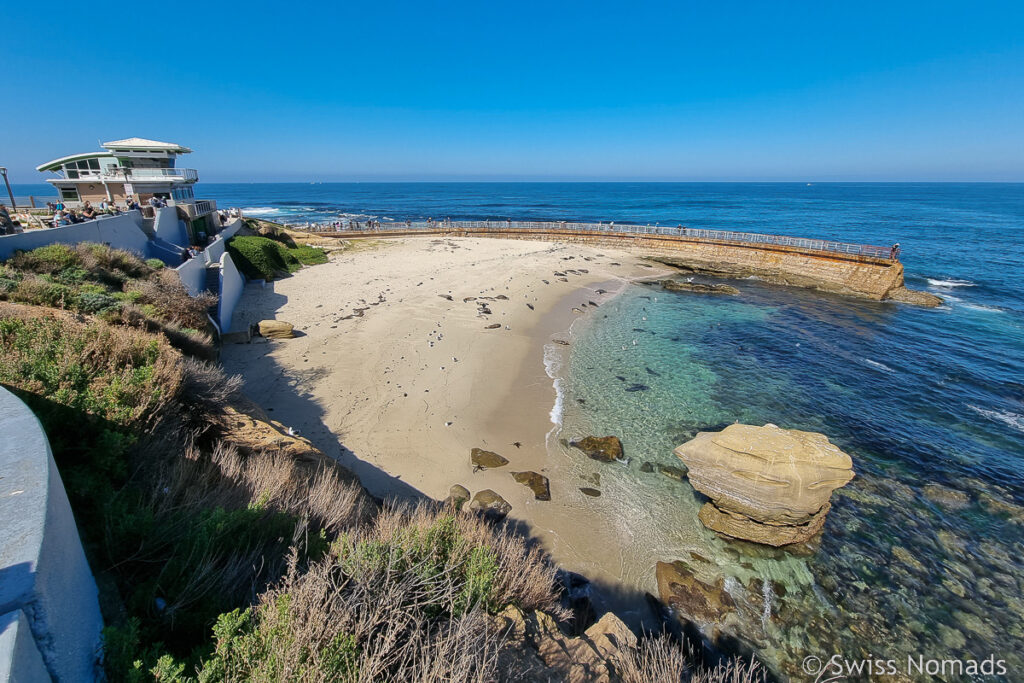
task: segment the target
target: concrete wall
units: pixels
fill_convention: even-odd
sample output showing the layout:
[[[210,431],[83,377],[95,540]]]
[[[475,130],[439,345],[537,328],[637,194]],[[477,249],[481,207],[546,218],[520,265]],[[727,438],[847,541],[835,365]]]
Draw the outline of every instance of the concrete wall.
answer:
[[[330,237],[347,239],[367,237],[378,238],[416,236],[445,235],[590,244],[634,251],[680,267],[726,276],[738,277],[755,276],[780,284],[809,287],[831,292],[880,300],[890,297],[903,288],[903,264],[885,259],[849,255],[784,246],[708,240],[669,235],[591,232],[579,230],[503,230],[499,228],[477,229],[441,229],[435,230],[400,230],[327,233]]]
[[[229,254],[225,253],[221,256],[220,281],[220,297],[218,305],[218,321],[222,334],[232,331],[233,315],[244,290],[244,278],[235,265]]]
[[[56,681],[88,681],[97,678],[102,624],[97,588],[80,541],[72,512],[43,429],[33,413],[15,395],[0,387],[0,511],[0,611],[3,627],[0,655],[7,659],[12,680],[35,680],[38,666],[22,630],[22,616],[31,633],[34,645],[48,673]]]
[[[51,678],[47,670],[37,647],[27,619],[21,609],[0,615],[0,681],[9,681],[13,683],[50,682]]]
[[[37,230],[28,230],[20,234],[0,236],[0,260],[6,260],[18,250],[27,251],[53,243],[76,244],[82,242],[95,242],[134,252],[144,257],[148,255],[148,237],[142,228],[143,220],[141,212],[133,211],[114,216],[105,216],[92,221],[56,228]]]
[[[185,262],[175,269],[185,287],[191,296],[195,296],[206,289],[206,279],[207,263],[205,259],[201,257],[196,257]]]
[[[226,247],[226,243],[243,225],[242,219],[237,218],[231,220],[226,224],[213,242],[205,249],[205,255],[209,263],[219,262],[222,255],[225,251]],[[219,221],[219,218],[215,219]]]
[[[160,208],[155,210],[154,230],[156,238],[161,239],[172,244],[182,247],[187,247],[191,243],[185,221],[179,219],[177,207],[172,206]]]

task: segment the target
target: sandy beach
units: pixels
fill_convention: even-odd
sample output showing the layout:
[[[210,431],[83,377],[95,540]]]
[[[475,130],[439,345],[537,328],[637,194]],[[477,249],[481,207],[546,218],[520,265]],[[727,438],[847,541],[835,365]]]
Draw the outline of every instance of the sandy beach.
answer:
[[[510,518],[527,523],[560,563],[578,570],[600,570],[591,541],[580,547],[571,531],[587,518],[586,506],[570,503],[581,498],[578,481],[560,481],[553,472],[544,440],[551,430],[556,391],[545,369],[544,353],[569,348],[551,342],[556,339],[571,341],[569,329],[574,321],[597,312],[627,281],[659,274],[633,254],[604,248],[512,240],[414,238],[364,244],[334,255],[328,264],[308,268],[264,287],[250,284],[235,315],[236,322],[276,319],[293,323],[301,336],[288,340],[226,345],[222,353],[225,368],[244,377],[246,393],[274,415],[355,472],[374,495],[444,499],[453,483],[465,485],[471,493],[490,488],[512,503]],[[539,501],[509,473],[528,469],[551,477],[552,502]],[[497,452],[512,461],[506,467],[474,472],[469,452],[476,447]]]

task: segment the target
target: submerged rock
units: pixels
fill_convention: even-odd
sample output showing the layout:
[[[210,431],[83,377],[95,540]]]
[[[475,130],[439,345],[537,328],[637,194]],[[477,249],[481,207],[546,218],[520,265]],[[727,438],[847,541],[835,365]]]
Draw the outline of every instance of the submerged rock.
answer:
[[[679,481],[683,481],[687,475],[687,471],[685,468],[658,464],[658,471],[663,475],[669,478]]]
[[[671,562],[658,562],[656,566],[656,578],[660,597],[673,611],[689,620],[703,624],[717,621],[735,610],[735,601],[725,587],[724,579],[720,576],[714,584],[708,584],[698,579],[695,574],[684,561]]]
[[[970,502],[969,496],[964,492],[938,484],[929,484],[924,486],[923,491],[924,496],[929,500],[945,508],[954,510],[961,509],[968,506]]]
[[[622,458],[623,454],[623,450],[621,442],[619,438],[615,436],[607,436],[601,437],[589,436],[579,440],[570,442],[570,445],[579,449],[585,453],[590,458],[603,462],[610,462]]]
[[[600,490],[594,488],[588,487],[580,487],[579,490],[585,495],[592,497],[599,497],[601,494]]]
[[[513,478],[519,483],[526,485],[532,490],[537,500],[546,501],[551,500],[549,481],[547,477],[536,472],[528,471],[512,473]]]
[[[473,448],[471,452],[471,461],[474,466],[478,468],[484,469],[501,467],[508,464],[509,460],[496,453],[478,448]]]
[[[693,439],[675,449],[675,453],[689,468],[688,477],[693,487],[711,499],[700,511],[700,519],[706,526],[726,535],[775,546],[801,542],[820,531],[829,508],[829,501],[832,491],[843,486],[853,478],[852,459],[821,434],[780,428],[774,425],[759,426],[734,424],[718,432],[701,432]]]
[[[681,291],[697,293],[714,293],[721,294],[736,295],[740,293],[738,289],[729,285],[683,282],[675,280],[666,279],[658,282],[662,288],[669,291]]]
[[[886,298],[899,302],[928,307],[937,307],[942,305],[945,301],[940,297],[923,291],[907,289],[904,285],[892,289],[887,293]]]
[[[508,502],[493,490],[486,489],[479,492],[475,495],[470,503],[470,510],[479,513],[488,518],[496,521],[504,518],[512,508]]]

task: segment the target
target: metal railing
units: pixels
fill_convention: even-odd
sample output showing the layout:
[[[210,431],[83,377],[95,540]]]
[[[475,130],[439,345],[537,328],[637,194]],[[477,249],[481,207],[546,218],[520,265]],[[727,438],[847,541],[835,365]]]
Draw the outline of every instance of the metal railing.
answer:
[[[87,170],[79,169],[69,169],[65,171],[67,179],[86,179],[131,181],[136,180],[141,181],[171,179],[179,179],[187,181],[198,181],[198,173],[197,169],[173,168],[139,168],[109,167],[104,169],[91,169]]]
[[[506,231],[513,230],[555,232],[562,231],[639,235],[658,235],[679,237],[692,240],[778,246],[891,260],[895,257],[892,247],[859,244],[820,239],[756,233],[636,224],[526,221],[452,221],[448,220],[392,222],[346,220],[327,224],[310,224],[298,227],[314,232],[337,232],[358,231],[381,232],[400,231],[493,230]]]
[[[177,168],[132,168],[114,167],[103,172],[103,177],[108,178],[132,180],[172,179],[193,180],[198,180],[198,173],[197,169]]]

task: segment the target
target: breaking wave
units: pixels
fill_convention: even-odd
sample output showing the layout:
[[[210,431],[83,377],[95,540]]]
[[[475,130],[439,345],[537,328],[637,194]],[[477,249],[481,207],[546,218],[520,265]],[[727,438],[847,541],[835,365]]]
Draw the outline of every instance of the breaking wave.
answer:
[[[968,408],[981,415],[992,420],[1002,423],[1018,431],[1024,432],[1024,415],[1013,413],[1009,411],[1002,411],[982,408],[971,404],[967,404]]]

